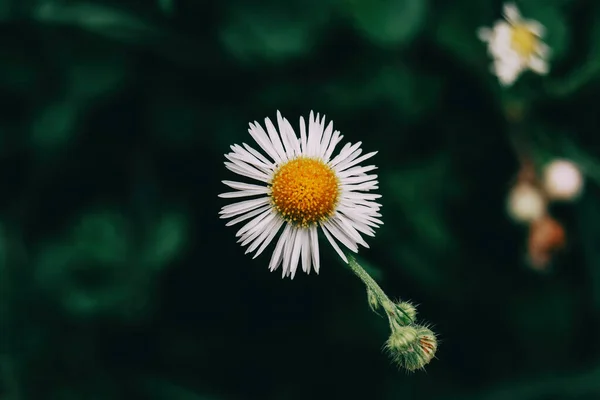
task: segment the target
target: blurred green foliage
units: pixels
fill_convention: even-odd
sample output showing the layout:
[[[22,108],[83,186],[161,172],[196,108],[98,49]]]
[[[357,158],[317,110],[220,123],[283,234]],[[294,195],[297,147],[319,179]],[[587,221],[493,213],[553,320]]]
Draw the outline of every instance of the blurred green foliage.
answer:
[[[425,399],[597,399],[600,395],[600,252],[598,101],[600,70],[600,3],[590,0],[519,0],[522,13],[545,24],[552,53],[550,75],[544,78],[526,73],[510,91],[501,90],[489,67],[491,60],[474,32],[501,17],[500,0],[316,0],[264,1],[4,0],[0,2],[0,99],[0,152],[2,196],[0,202],[0,398],[9,400],[132,399],[301,399],[312,398]],[[267,271],[268,252],[252,261],[235,242],[234,233],[219,220],[221,180],[232,178],[221,165],[231,143],[251,142],[246,123],[274,116],[277,108],[296,126],[298,118],[313,109],[330,117],[349,142],[363,141],[365,151],[380,150],[374,161],[379,167],[385,226],[359,255],[389,295],[419,303],[419,314],[434,324],[442,344],[427,373],[400,374],[380,350],[387,336],[385,321],[370,312],[362,285],[324,245],[321,274],[285,280]],[[505,197],[519,167],[507,134],[506,105],[517,102],[527,114],[519,128],[532,140],[536,159],[571,157],[584,166],[588,181],[581,202],[551,209],[568,231],[568,246],[545,274],[530,270],[525,261],[527,230],[513,224],[505,214]]]

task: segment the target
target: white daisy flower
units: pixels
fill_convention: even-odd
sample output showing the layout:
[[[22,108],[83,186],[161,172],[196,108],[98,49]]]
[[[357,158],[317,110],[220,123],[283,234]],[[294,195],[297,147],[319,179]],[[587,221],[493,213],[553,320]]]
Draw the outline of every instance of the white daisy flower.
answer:
[[[540,40],[545,35],[545,28],[539,21],[523,19],[514,3],[506,3],[503,9],[504,20],[497,21],[493,28],[480,28],[477,33],[479,38],[488,44],[488,51],[493,58],[492,71],[503,85],[508,86],[512,85],[521,73],[528,69],[543,75],[548,73],[549,68],[547,60],[550,52],[549,47]]]
[[[283,227],[269,264],[269,270],[274,271],[282,264],[282,277],[289,276],[293,279],[300,261],[304,272],[309,273],[312,267],[318,274],[320,266],[319,258],[318,227],[343,261],[349,262],[337,242],[357,253],[359,244],[368,247],[361,234],[374,236],[374,228],[384,223],[378,219],[380,206],[375,200],[382,196],[369,192],[378,188],[377,175],[367,173],[376,169],[375,165],[363,166],[358,165],[377,153],[373,152],[362,155],[361,142],[353,144],[348,143],[334,156],[334,150],[343,137],[338,131],[333,131],[332,121],[325,128],[325,117],[314,116],[311,110],[307,128],[304,118],[300,117],[300,139],[296,135],[288,120],[277,111],[277,130],[269,118],[265,119],[266,132],[258,122],[251,123],[248,131],[264,153],[259,152],[245,143],[231,146],[232,152],[226,155],[226,167],[237,174],[261,182],[254,184],[232,181],[222,182],[236,191],[219,194],[223,198],[257,197],[224,206],[220,212],[221,218],[232,219],[227,226],[247,221],[236,234],[242,246],[248,246],[246,253],[255,252],[254,258],[260,255]]]

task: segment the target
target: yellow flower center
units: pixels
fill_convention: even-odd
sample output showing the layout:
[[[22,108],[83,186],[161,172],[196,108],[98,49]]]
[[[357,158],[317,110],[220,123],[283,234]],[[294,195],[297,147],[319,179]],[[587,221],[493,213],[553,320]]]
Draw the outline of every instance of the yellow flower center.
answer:
[[[276,171],[270,185],[270,195],[274,206],[286,221],[305,227],[328,218],[334,213],[340,193],[339,181],[333,170],[321,160],[303,157],[299,157],[284,164]]]
[[[512,27],[511,38],[511,46],[520,56],[524,57],[528,57],[532,55],[535,51],[538,45],[538,37],[525,25],[519,24]]]

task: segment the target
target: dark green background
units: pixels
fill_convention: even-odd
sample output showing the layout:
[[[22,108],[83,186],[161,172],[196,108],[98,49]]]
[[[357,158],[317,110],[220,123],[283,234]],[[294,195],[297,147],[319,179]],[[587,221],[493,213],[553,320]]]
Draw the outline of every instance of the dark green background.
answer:
[[[518,3],[523,13],[544,23],[553,52],[550,75],[543,78],[527,73],[509,90],[502,90],[489,71],[489,57],[474,32],[500,18],[502,2],[490,0],[220,0],[115,0],[109,1],[5,0],[0,3],[0,355],[0,398],[8,400],[135,399],[213,400],[256,399],[452,399],[527,400],[600,398],[600,256],[599,147],[600,2],[589,0],[524,0]],[[235,177],[223,167],[224,155],[233,143],[250,142],[247,123],[275,117],[278,109],[297,127],[298,117],[312,111],[325,113],[350,142],[362,141],[365,151],[380,150],[374,161],[379,167],[384,225],[359,256],[390,296],[416,302],[420,317],[432,324],[441,341],[437,356],[423,373],[398,371],[381,349],[389,334],[386,321],[369,310],[364,288],[322,240],[321,275],[298,274],[293,282],[267,270],[269,252],[252,261],[235,242],[235,228],[226,228],[216,213],[226,202],[216,196],[227,189],[219,181]],[[587,178],[584,196],[576,203],[552,207],[552,213],[565,227],[569,244],[544,273],[532,270],[526,262],[527,228],[514,224],[506,215],[505,199],[519,167],[508,133],[517,132],[529,142],[535,162],[566,156],[584,165]],[[524,111],[519,124],[507,124],[504,110],[516,105]]]

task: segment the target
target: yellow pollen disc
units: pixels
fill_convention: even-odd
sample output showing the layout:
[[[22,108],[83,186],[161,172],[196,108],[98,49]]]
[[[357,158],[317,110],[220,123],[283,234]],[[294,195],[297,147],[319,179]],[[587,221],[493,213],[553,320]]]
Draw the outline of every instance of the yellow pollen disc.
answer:
[[[527,26],[523,25],[515,25],[512,27],[511,38],[511,46],[520,56],[524,57],[528,57],[532,55],[535,51],[538,45],[538,38]]]
[[[286,221],[305,227],[328,218],[334,213],[339,195],[339,180],[332,169],[319,159],[300,157],[284,164],[276,171],[270,185],[272,203]]]

